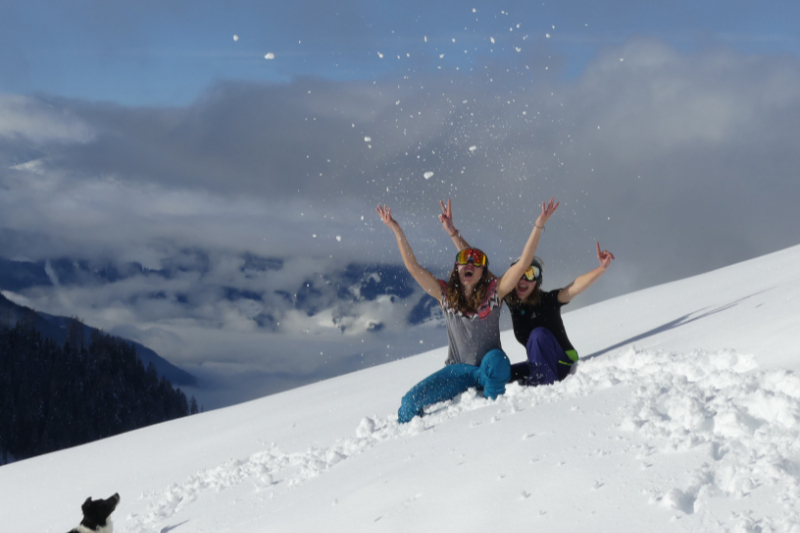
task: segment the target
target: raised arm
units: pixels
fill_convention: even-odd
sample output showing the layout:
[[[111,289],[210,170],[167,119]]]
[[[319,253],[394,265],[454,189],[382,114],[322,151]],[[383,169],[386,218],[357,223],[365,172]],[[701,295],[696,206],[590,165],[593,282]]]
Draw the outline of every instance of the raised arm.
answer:
[[[406,268],[419,285],[430,295],[440,301],[442,293],[441,288],[438,281],[430,272],[419,265],[413,252],[402,230],[397,222],[391,217],[391,208],[379,205],[376,210],[384,223],[394,232],[400,252]]]
[[[440,201],[442,212],[439,216],[439,220],[440,220],[444,229],[451,238],[457,249],[460,251],[471,247],[454,225],[451,205],[451,201],[449,198],[446,207],[444,202]],[[488,273],[491,279],[495,278],[494,274],[490,270]]]
[[[454,224],[450,199],[449,198],[446,207],[444,202],[440,200],[440,204],[442,211],[438,218],[441,222],[444,229],[448,234],[459,251],[470,247],[466,240],[461,235],[459,231],[455,228]]]
[[[498,286],[498,294],[501,299],[514,290],[522,275],[529,266],[535,254],[541,234],[544,229],[546,223],[556,210],[561,202],[554,203],[554,198],[550,198],[549,204],[542,202],[541,213],[535,222],[534,227],[525,245],[521,256],[518,262],[511,266],[500,279]]]
[[[598,241],[597,246],[597,257],[600,264],[597,268],[587,273],[580,276],[559,292],[558,297],[559,302],[564,303],[568,303],[576,296],[581,293],[589,287],[601,277],[609,267],[611,263],[615,258],[613,254],[606,250],[601,251],[600,246]]]

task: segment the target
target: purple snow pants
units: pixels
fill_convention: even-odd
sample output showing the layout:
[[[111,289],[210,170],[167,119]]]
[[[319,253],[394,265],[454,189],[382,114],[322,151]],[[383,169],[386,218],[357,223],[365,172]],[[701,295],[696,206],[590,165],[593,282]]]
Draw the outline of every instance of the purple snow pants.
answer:
[[[532,386],[541,385],[548,385],[564,379],[570,373],[570,366],[559,361],[571,361],[550,330],[542,326],[533,330],[528,339],[526,347],[528,361],[511,365],[511,381],[520,381],[524,384]]]

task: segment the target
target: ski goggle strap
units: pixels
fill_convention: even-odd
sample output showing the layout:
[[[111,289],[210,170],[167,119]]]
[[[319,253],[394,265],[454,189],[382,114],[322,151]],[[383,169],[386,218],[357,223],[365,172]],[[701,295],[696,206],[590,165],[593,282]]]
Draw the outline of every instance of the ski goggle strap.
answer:
[[[478,249],[472,248],[467,248],[462,250],[457,254],[455,262],[456,265],[465,265],[471,262],[476,266],[484,267],[488,264],[488,259],[485,253]]]
[[[541,272],[538,266],[534,265],[530,265],[523,274],[523,278],[530,282],[536,281],[541,278]]]

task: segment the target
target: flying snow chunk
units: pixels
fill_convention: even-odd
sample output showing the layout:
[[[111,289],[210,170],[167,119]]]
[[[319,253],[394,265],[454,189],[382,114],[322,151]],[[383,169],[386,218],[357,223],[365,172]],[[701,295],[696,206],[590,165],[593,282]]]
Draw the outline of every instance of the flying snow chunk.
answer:
[[[377,55],[380,56],[378,57],[382,59],[384,56],[381,52],[377,52]]]
[[[493,44],[495,44],[495,40],[494,37],[490,37],[490,42]]]
[[[434,172],[424,172],[424,178],[427,180],[434,176]]]
[[[521,52],[522,49],[519,47],[515,47],[516,52],[519,52],[517,53]]]
[[[365,140],[363,141],[368,143],[372,141],[371,137],[367,136],[363,139]]]
[[[264,58],[268,60],[271,60],[275,58],[275,54],[271,52],[265,55]]]
[[[239,38],[238,35],[233,35],[233,39],[234,41],[238,41]]]
[[[427,36],[424,36],[424,42],[426,42],[427,44],[428,40]]]
[[[336,238],[336,239],[339,243],[340,241],[341,243],[342,237],[337,235]]]
[[[552,36],[548,33],[545,34],[546,38],[548,38],[548,39]]]
[[[477,150],[477,146],[474,145],[469,147],[469,151],[473,153]]]

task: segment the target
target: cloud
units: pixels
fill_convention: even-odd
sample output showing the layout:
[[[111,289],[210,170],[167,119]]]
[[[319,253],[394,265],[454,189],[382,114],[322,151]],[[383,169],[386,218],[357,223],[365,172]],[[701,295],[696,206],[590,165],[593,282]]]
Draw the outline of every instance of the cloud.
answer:
[[[140,276],[102,287],[25,293],[45,311],[90,318],[106,329],[122,328],[178,362],[278,375],[298,374],[309,380],[412,351],[415,339],[403,339],[402,309],[377,301],[356,303],[344,310],[329,300],[312,316],[293,310],[275,290],[295,294],[305,282],[354,262],[400,263],[394,238],[373,213],[378,202],[392,206],[422,264],[439,274],[449,268],[455,250],[436,219],[439,199],[453,198],[457,226],[470,242],[488,251],[497,274],[520,252],[543,201],[553,195],[563,203],[547,227],[538,252],[548,263],[545,288],[557,288],[596,266],[595,240],[614,252],[618,260],[599,283],[574,303],[579,305],[702,272],[797,243],[800,156],[795,147],[800,131],[800,62],[797,58],[748,55],[725,49],[683,53],[655,39],[634,39],[604,50],[577,81],[556,81],[543,58],[521,53],[510,63],[483,58],[470,70],[348,82],[301,78],[285,84],[219,82],[190,106],[169,108],[127,107],[72,100],[2,100],[18,117],[0,138],[0,151],[10,163],[0,170],[0,246],[5,256],[43,259],[63,256],[91,260],[96,264],[138,262],[152,270],[185,264],[193,268],[168,278]],[[285,260],[284,268],[248,276],[242,269],[246,254]],[[264,330],[259,315],[281,315],[283,330]],[[225,288],[262,293],[262,298],[225,299]],[[441,331],[417,329],[425,341],[445,339]],[[388,325],[383,332],[367,332],[370,318]]]
[[[368,259],[396,260],[393,243],[371,211],[378,202],[391,204],[425,261],[437,261],[446,243],[435,222],[437,200],[453,196],[459,221],[472,238],[498,243],[494,254],[515,258],[541,201],[553,194],[563,201],[563,227],[612,244],[622,232],[645,231],[671,254],[682,248],[695,259],[673,275],[690,273],[793,243],[788,232],[772,230],[774,215],[758,210],[751,231],[770,235],[755,240],[747,230],[729,230],[743,208],[775,202],[787,213],[797,160],[792,143],[798,132],[798,60],[788,57],[747,56],[725,49],[683,54],[653,39],[635,39],[605,50],[576,83],[555,82],[525,69],[532,57],[502,68],[488,60],[469,73],[455,72],[435,76],[419,75],[413,82],[393,79],[341,82],[302,78],[288,84],[218,83],[192,105],[180,108],[138,108],[59,100],[50,116],[68,116],[94,133],[77,144],[37,140],[37,167],[6,170],[3,228],[32,236],[23,245],[41,241],[41,250],[91,248],[90,256],[103,249],[154,265],[165,256],[157,250],[178,243],[271,255],[333,256],[344,252]],[[663,280],[663,267],[650,263],[639,285]],[[630,251],[643,256],[647,239],[630,234],[618,247],[638,243]],[[694,210],[676,223],[673,202],[680,202]],[[565,233],[554,251],[562,256],[575,237]],[[739,246],[709,247],[702,235],[715,242],[739,241]],[[29,130],[37,123],[40,106],[34,106]],[[701,225],[709,230],[702,234],[691,230]]]
[[[192,243],[198,246],[318,257],[350,252],[366,258],[396,260],[391,240],[371,212],[377,202],[389,203],[429,262],[444,245],[435,223],[436,201],[451,196],[470,236],[508,242],[495,252],[513,258],[525,237],[539,201],[553,194],[562,200],[569,227],[599,230],[592,236],[610,241],[620,228],[612,221],[633,219],[658,240],[666,240],[665,223],[675,226],[666,201],[650,206],[654,197],[678,201],[691,191],[688,201],[711,226],[730,224],[737,209],[759,198],[772,198],[784,206],[797,161],[792,144],[798,129],[798,61],[790,57],[746,56],[726,49],[683,54],[656,40],[635,39],[603,52],[576,83],[556,83],[524,69],[531,57],[504,69],[488,60],[470,72],[417,76],[414,82],[393,79],[339,82],[300,78],[289,84],[218,83],[194,104],[181,108],[135,108],[61,100],[49,116],[70,116],[93,136],[78,135],[79,144],[61,144],[67,133],[36,139],[37,167],[6,170],[4,184],[10,194],[2,227],[42,237],[42,248],[82,246],[120,248],[113,242],[123,242],[150,265],[161,259],[155,243]],[[768,237],[769,247],[747,240],[750,255],[789,241],[780,231]],[[36,106],[27,129],[34,131],[40,112]],[[691,248],[701,257],[709,254],[699,242]],[[760,213],[759,229],[767,227],[768,217]]]
[[[36,98],[18,95],[0,93],[0,137],[7,140],[24,139],[36,145],[51,143],[58,143],[79,144],[91,141],[95,135],[89,125],[65,109],[52,106]]]

